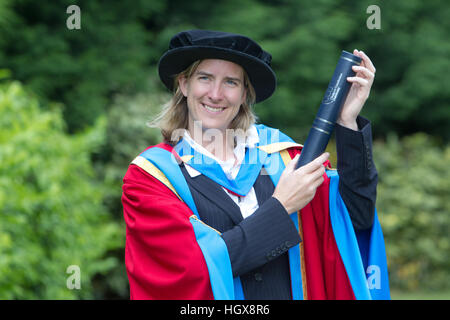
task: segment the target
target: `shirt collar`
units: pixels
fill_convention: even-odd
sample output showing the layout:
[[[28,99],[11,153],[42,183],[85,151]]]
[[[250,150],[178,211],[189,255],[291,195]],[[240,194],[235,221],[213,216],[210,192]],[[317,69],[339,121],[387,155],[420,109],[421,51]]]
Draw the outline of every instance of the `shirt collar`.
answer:
[[[201,145],[194,140],[190,135],[188,130],[184,130],[183,139],[195,150],[216,161],[222,168],[229,179],[234,179],[239,170],[240,165],[245,156],[245,148],[254,148],[260,141],[257,129],[254,124],[248,129],[245,141],[242,142],[242,139],[236,138],[236,145],[234,149],[234,155],[238,160],[235,166],[233,158],[228,161],[223,161],[217,158],[210,152]],[[191,177],[197,176],[201,173],[189,166],[185,166],[188,168],[187,170]]]

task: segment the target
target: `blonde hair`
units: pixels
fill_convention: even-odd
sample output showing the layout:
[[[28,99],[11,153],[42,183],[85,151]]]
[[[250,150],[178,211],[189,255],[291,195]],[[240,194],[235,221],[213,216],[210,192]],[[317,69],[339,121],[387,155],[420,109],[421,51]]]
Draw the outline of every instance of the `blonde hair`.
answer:
[[[188,116],[187,99],[183,94],[179,86],[179,80],[182,76],[189,80],[195,72],[202,60],[198,60],[193,63],[185,70],[175,76],[174,81],[174,93],[172,97],[167,103],[163,105],[162,111],[151,121],[147,125],[156,128],[160,128],[164,142],[174,145],[182,138],[178,135],[171,136],[176,129],[188,129]],[[241,129],[245,132],[256,122],[257,118],[252,109],[256,99],[255,91],[249,80],[247,73],[243,69],[244,77],[244,87],[246,91],[246,99],[240,107],[239,112],[230,124],[230,129]]]

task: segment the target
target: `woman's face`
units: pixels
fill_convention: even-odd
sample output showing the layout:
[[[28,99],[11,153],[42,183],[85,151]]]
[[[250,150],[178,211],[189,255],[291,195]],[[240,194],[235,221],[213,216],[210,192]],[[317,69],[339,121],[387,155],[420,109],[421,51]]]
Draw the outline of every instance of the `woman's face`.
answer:
[[[180,88],[187,100],[189,119],[188,130],[193,134],[194,125],[194,121],[201,121],[203,130],[213,128],[225,131],[238,113],[241,105],[245,100],[246,96],[246,91],[244,85],[244,73],[242,67],[232,62],[216,59],[205,59],[200,64],[189,80],[184,77],[180,78],[179,83]]]

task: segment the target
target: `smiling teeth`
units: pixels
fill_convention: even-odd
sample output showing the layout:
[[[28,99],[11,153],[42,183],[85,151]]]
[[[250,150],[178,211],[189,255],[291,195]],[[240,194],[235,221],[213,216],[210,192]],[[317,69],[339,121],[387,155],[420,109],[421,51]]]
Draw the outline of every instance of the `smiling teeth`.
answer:
[[[211,111],[214,112],[218,112],[222,110],[222,108],[216,108],[208,106],[203,104],[203,105],[206,109]]]

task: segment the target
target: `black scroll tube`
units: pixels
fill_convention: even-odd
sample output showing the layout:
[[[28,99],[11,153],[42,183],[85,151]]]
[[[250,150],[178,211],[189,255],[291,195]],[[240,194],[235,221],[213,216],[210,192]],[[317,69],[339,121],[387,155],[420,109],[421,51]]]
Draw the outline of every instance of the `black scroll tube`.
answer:
[[[298,168],[312,161],[325,151],[338,116],[352,84],[347,81],[347,77],[352,77],[356,74],[352,69],[352,65],[359,65],[362,59],[346,51],[342,51],[341,55],[334,72],[318,111],[317,115],[309,132],[303,148],[296,166]]]

